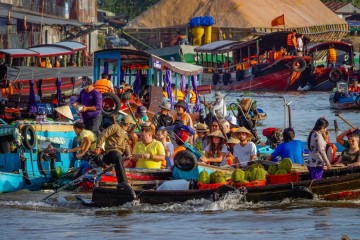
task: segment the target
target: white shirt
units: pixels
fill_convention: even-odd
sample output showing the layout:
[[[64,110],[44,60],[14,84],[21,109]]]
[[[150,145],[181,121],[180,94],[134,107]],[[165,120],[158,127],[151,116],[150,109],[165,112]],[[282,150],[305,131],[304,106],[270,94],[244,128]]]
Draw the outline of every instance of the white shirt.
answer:
[[[213,106],[213,115],[215,115],[219,118],[223,118],[227,116],[227,114],[226,105],[223,99],[219,100],[221,101],[216,101],[214,105]],[[222,117],[218,116],[221,115],[222,115]]]
[[[221,152],[225,154],[223,160],[222,158],[222,162],[218,163],[212,163],[216,165],[218,164],[219,165],[226,165],[225,160],[226,162],[226,155],[228,152],[228,150],[226,144],[223,144],[221,151]],[[209,146],[208,144],[204,150],[205,152],[209,152],[210,150],[210,143]],[[214,158],[216,157],[218,153],[216,151],[214,155],[213,153],[213,156],[209,156],[210,158]]]
[[[299,51],[303,51],[303,42],[302,38],[298,37],[297,40],[297,48]]]
[[[241,168],[242,167],[246,167],[248,162],[251,161],[251,156],[257,155],[257,150],[256,146],[253,142],[249,142],[243,147],[239,144],[241,143],[239,143],[234,146],[233,153],[234,158],[236,158],[239,160]]]

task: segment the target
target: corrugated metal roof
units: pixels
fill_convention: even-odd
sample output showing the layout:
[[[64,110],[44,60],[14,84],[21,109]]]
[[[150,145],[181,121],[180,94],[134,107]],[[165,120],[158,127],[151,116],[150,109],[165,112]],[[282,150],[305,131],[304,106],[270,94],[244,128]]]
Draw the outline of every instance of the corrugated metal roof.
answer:
[[[58,18],[54,18],[46,16],[42,17],[41,15],[36,15],[25,12],[21,12],[16,10],[11,10],[11,17],[16,19],[20,19],[23,20],[25,15],[26,17],[27,22],[32,23],[38,24],[53,25],[66,25],[81,26],[85,25],[82,22],[69,20]],[[8,16],[8,10],[6,9],[0,8],[0,17],[7,18]]]
[[[324,3],[328,8],[334,12],[337,12],[335,11],[343,7],[349,3],[343,2],[327,2],[325,3]]]

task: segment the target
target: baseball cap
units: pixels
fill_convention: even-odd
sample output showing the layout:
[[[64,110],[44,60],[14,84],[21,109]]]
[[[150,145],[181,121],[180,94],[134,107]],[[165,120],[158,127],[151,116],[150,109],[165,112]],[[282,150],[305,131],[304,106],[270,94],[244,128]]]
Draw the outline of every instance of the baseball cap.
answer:
[[[92,80],[89,78],[85,78],[83,81],[82,85],[82,89],[86,89],[93,84]]]

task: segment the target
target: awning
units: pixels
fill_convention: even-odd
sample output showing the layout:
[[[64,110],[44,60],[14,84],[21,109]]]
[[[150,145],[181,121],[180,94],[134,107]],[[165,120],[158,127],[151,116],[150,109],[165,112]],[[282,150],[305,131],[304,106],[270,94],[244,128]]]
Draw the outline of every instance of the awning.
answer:
[[[38,56],[39,54],[40,53],[27,49],[2,49],[0,50],[0,54],[2,54],[7,55],[13,58],[24,57]]]
[[[79,26],[87,25],[83,23],[78,21],[68,20],[60,18],[56,18],[38,15],[35,15],[27,12],[23,12],[16,10],[11,9],[11,17],[16,19],[20,19],[23,20],[25,15],[26,17],[26,21],[30,23],[40,24],[49,25],[71,25],[81,27]],[[9,10],[8,9],[0,8],[0,17],[5,18],[7,18]]]
[[[172,71],[176,73],[184,75],[189,76],[197,75],[203,72],[203,68],[204,67],[182,62],[179,62],[167,61],[161,58],[154,55],[152,55],[152,59],[158,61],[161,66],[164,67],[164,66],[168,68]]]
[[[89,76],[93,76],[93,67],[72,67],[50,68],[30,67],[24,66],[14,67],[10,67],[2,66],[0,71],[7,71],[7,80],[32,80],[48,78],[65,77],[76,77]]]
[[[193,50],[196,52],[206,52],[219,53],[219,50],[225,48],[230,45],[232,45],[236,43],[240,43],[238,41],[226,40],[221,40],[223,41],[218,41],[203,45],[203,46],[198,47]]]
[[[39,53],[40,54],[36,57],[49,57],[63,55],[70,55],[74,52],[72,50],[59,46],[48,46],[44,45],[46,46],[41,46],[29,48],[29,50],[31,50]]]

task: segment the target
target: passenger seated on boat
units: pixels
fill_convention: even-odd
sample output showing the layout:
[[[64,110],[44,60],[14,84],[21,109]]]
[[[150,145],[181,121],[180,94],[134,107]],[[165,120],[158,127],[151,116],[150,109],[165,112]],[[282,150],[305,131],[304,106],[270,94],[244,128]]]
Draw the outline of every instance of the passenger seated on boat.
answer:
[[[360,156],[359,139],[359,135],[353,133],[348,136],[349,148],[347,148],[342,152],[338,162],[337,161],[336,166],[340,166],[344,165],[349,166],[360,166]]]
[[[283,132],[283,138],[284,142],[279,144],[279,145],[270,156],[266,157],[268,161],[277,161],[277,157],[280,155],[281,159],[286,158],[290,158],[290,160],[294,163],[300,164],[304,164],[303,157],[304,152],[304,148],[302,142],[298,140],[294,140],[295,136],[295,132],[293,128],[285,128]]]
[[[346,136],[350,136],[350,134],[354,133],[360,135],[360,128],[355,129],[351,128],[343,132],[339,135],[336,138],[336,142],[343,146],[343,147],[348,148],[350,147],[348,140],[345,140],[344,137]]]
[[[217,130],[207,136],[208,144],[204,150],[205,150],[205,155],[200,158],[200,161],[207,164],[219,166],[222,165],[227,165],[226,159],[225,157],[228,152],[226,144],[226,140],[220,130]]]
[[[256,158],[257,154],[257,150],[256,146],[252,141],[251,143],[250,139],[254,138],[253,134],[248,130],[244,127],[240,127],[238,130],[233,133],[233,137],[234,137],[240,140],[240,143],[235,145],[233,153],[236,166],[236,168],[242,167],[246,167],[250,161],[254,161]]]
[[[162,101],[161,105],[159,106],[160,108],[160,112],[156,113],[153,117],[152,122],[157,130],[161,127],[165,127],[173,125],[174,121],[174,120],[170,113],[171,109],[171,105],[170,103],[166,101]]]
[[[74,120],[73,115],[69,106],[68,105],[64,105],[66,106],[63,106],[55,108],[53,109],[57,112],[57,116],[56,120],[59,121],[65,122],[72,121]]]
[[[141,141],[136,142],[133,152],[133,157],[136,162],[136,168],[153,168],[160,169],[163,161],[167,162],[165,161],[165,149],[161,142],[158,141],[152,138],[152,131],[150,127],[143,127],[141,130]]]
[[[360,91],[360,87],[358,85],[358,81],[357,79],[353,79],[353,84],[349,86],[348,91],[350,92],[354,92],[359,93]]]
[[[337,161],[336,156],[337,148],[335,144],[331,143],[330,138],[330,133],[329,131],[325,131],[323,137],[327,144],[326,145],[326,153],[329,160],[331,164],[332,164]]]
[[[184,123],[183,124],[192,128],[193,128],[193,123],[190,115],[186,112],[187,108],[187,105],[185,101],[183,100],[179,100],[175,105],[176,111],[176,115],[174,115],[174,119],[176,120],[180,120]]]
[[[230,124],[226,119],[222,119],[221,121],[220,119],[220,123],[222,128],[223,133],[225,134],[227,139],[231,138],[232,133],[230,128]]]
[[[204,154],[205,152],[204,150],[208,144],[206,137],[208,135],[209,131],[208,127],[206,124],[198,123],[195,128],[196,134],[197,136],[194,141],[194,145],[195,149]]]
[[[73,127],[78,140],[80,144],[80,146],[74,148],[68,149],[64,149],[65,154],[66,153],[71,152],[78,152],[75,156],[79,159],[81,159],[87,151],[91,150],[91,151],[95,149],[96,148],[96,144],[97,138],[95,134],[89,130],[86,130],[84,125],[82,122],[78,121],[79,122],[74,123]]]
[[[175,142],[173,142],[173,143],[175,147],[173,157],[174,158],[177,153],[186,149],[185,143],[189,144],[191,143],[193,139],[192,139],[195,132],[192,128],[182,124],[178,124],[178,119],[174,124],[173,131],[170,130],[171,126],[166,128],[169,134],[174,132]],[[169,136],[172,137],[172,135]]]
[[[171,141],[167,131],[166,132],[165,128],[161,128],[163,129],[159,129],[156,134],[156,140],[160,141],[163,144],[165,151],[166,166],[162,166],[162,168],[171,168],[174,164],[173,157],[172,157],[174,153],[174,146]]]
[[[233,157],[234,150],[234,146],[240,143],[240,141],[236,138],[232,137],[228,139],[226,143],[228,149],[228,153],[226,155],[226,159],[227,165],[232,166],[233,166],[234,162],[234,155]]]

